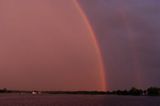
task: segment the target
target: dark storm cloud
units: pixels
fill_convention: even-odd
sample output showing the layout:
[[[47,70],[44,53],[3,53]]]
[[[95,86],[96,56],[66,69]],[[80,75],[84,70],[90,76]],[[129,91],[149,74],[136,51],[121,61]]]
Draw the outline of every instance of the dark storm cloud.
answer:
[[[107,78],[111,89],[126,88],[133,86],[142,87],[142,88],[150,86],[159,86],[160,84],[160,26],[160,1],[156,0],[79,0],[89,19],[96,34],[100,44],[104,58],[105,65],[106,69]]]

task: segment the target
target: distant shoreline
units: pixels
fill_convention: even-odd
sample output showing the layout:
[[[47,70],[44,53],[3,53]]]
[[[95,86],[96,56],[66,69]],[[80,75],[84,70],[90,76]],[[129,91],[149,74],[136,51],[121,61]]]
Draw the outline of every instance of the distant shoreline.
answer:
[[[41,94],[76,94],[74,95],[79,94],[94,95],[106,95],[107,93],[108,92],[98,91],[27,91],[13,90],[6,90],[8,91],[0,92],[0,94],[11,94],[15,93],[20,94],[34,94],[32,95]]]
[[[132,88],[129,90],[122,90],[106,91],[35,91],[37,90],[30,91],[14,90],[9,90],[5,88],[4,89],[0,89],[0,94],[12,93],[25,94],[31,94],[35,95],[40,94],[72,94],[77,95],[75,94],[91,95],[116,95],[131,96],[160,96],[160,88],[155,87],[151,87],[145,90],[139,89],[132,87],[134,88]]]

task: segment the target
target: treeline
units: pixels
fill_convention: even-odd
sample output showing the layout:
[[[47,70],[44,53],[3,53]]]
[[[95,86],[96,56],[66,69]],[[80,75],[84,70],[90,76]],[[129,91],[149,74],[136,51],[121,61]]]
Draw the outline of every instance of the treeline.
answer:
[[[92,95],[125,95],[140,96],[160,96],[160,88],[156,87],[151,87],[145,90],[140,89],[133,87],[131,89],[127,90],[123,90],[107,91],[108,92],[100,91],[44,91],[40,93],[55,94],[85,94],[89,95],[87,94]]]
[[[91,95],[95,95],[100,94],[98,95],[103,94],[101,95],[106,94],[107,94],[107,92],[99,91],[45,91],[41,93],[54,94],[82,94]]]
[[[134,87],[129,90],[121,90],[109,91],[105,92],[108,94],[115,95],[126,95],[141,96],[160,96],[160,88],[156,87],[151,87],[145,90],[139,89]]]
[[[8,89],[7,91],[7,88],[2,88],[4,89],[0,89],[0,93],[10,93]]]
[[[16,90],[10,90],[6,88],[2,88],[4,89],[0,89],[0,93],[32,93],[34,91],[28,91]]]
[[[103,92],[105,91],[27,91],[13,90],[9,90],[5,88],[1,89],[0,88],[0,93],[17,93],[24,94],[22,93],[38,94],[80,94],[95,95],[125,95],[140,96],[160,96],[160,88],[156,87],[151,87],[145,90],[139,89],[134,87],[128,90],[118,90]]]

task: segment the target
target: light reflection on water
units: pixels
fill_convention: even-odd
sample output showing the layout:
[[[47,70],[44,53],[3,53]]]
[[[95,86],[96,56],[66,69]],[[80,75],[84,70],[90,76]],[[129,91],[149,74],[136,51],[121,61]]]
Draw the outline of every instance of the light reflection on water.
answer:
[[[43,95],[38,95],[22,94],[24,95],[16,94],[1,94],[0,97],[0,106],[160,106],[160,97],[145,97],[127,96],[118,96],[100,95]]]

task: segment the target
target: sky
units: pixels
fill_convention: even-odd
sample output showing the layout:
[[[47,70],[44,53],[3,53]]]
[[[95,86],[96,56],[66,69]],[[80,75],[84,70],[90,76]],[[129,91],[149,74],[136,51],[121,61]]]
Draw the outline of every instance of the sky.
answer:
[[[159,42],[160,38],[159,36],[160,20],[159,22],[160,14],[160,2],[156,0],[82,0],[78,0],[77,5],[71,0],[0,0],[0,69],[0,87],[5,87],[11,89],[34,90],[32,89],[41,90],[105,90],[105,85],[109,90],[118,89],[127,89],[133,86],[141,88],[145,88],[151,86],[159,86],[160,70],[160,46]],[[102,71],[102,65],[104,68]]]
[[[9,89],[32,90],[105,90],[105,85],[102,81],[103,79],[100,60],[97,54],[96,44],[93,39],[93,35],[91,35],[80,13],[75,4],[72,0],[60,1],[62,0],[0,0],[0,51],[0,87],[4,87]]]
[[[133,86],[141,88],[146,88],[152,86],[159,86],[160,84],[160,45],[159,40],[160,42],[160,20],[159,22],[160,16],[160,1],[156,0],[91,0],[79,0],[83,6],[84,10],[88,16],[93,29],[95,32],[100,45],[103,56],[103,60],[105,64],[107,80],[109,85],[110,89],[127,89]]]

